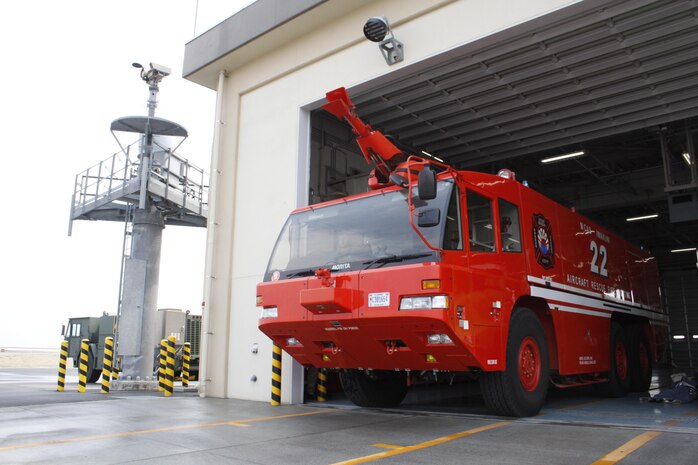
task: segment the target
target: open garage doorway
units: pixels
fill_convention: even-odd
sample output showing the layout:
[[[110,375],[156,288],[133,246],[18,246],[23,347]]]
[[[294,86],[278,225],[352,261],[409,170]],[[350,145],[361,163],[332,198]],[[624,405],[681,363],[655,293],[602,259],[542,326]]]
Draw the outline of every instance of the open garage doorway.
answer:
[[[697,280],[695,242],[698,235],[698,209],[695,203],[695,147],[698,143],[698,117],[682,120],[573,144],[565,145],[541,152],[497,160],[469,167],[463,162],[455,162],[454,167],[494,173],[503,168],[511,169],[532,188],[581,213],[653,253],[657,259],[665,282],[664,304],[672,314],[672,333],[680,337],[671,341],[677,356],[666,355],[665,360],[677,369],[695,372],[698,357],[689,355],[698,348],[698,310],[692,297],[686,293],[693,286],[685,284]],[[311,204],[367,191],[368,166],[362,157],[350,128],[319,108],[311,113],[312,137],[310,188]],[[584,156],[572,160],[546,164],[540,162],[553,154],[583,152]],[[397,141],[402,141],[400,130],[390,135]],[[641,221],[627,220],[644,216],[652,217]],[[411,149],[418,154],[420,147]]]

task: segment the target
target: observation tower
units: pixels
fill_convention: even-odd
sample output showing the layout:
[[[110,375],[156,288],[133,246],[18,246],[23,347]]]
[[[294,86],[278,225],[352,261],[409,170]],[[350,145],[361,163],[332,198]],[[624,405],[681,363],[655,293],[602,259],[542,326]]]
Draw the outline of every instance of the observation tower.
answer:
[[[207,227],[209,174],[175,153],[188,135],[186,129],[177,123],[155,116],[160,81],[172,72],[169,68],[151,62],[148,69],[134,62],[149,89],[148,116],[128,116],[113,120],[110,129],[120,148],[118,152],[84,171],[76,175],[70,210],[69,236],[75,220],[119,221],[125,224],[115,332],[116,362],[121,371],[118,382],[113,383],[113,389],[157,389],[157,379],[153,378],[157,350],[161,336],[157,328],[157,301],[162,234],[166,225]],[[131,137],[132,141],[124,143],[119,138]]]

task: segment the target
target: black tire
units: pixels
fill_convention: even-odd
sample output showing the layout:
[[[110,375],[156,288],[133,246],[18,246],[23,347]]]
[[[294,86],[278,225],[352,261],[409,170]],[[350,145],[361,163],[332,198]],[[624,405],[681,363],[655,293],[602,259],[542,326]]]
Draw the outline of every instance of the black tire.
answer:
[[[96,383],[99,379],[101,375],[101,370],[95,368],[96,360],[91,349],[90,349],[88,354],[87,371],[87,382],[92,383]]]
[[[630,365],[630,390],[633,392],[647,392],[650,386],[652,377],[652,357],[648,339],[641,325],[635,325],[630,330],[628,336],[629,361]]]
[[[623,327],[617,322],[611,322],[610,353],[609,381],[601,386],[602,394],[608,397],[624,397],[630,390],[630,370],[628,343],[626,333]]]
[[[364,407],[378,407],[383,408],[390,407],[394,407],[400,404],[406,395],[408,389],[406,372],[388,371],[377,370],[372,371],[368,374],[361,370],[352,369],[339,372],[341,384],[346,395],[354,404]]]
[[[536,415],[542,407],[546,399],[549,381],[549,359],[544,330],[536,315],[528,308],[515,309],[510,321],[506,357],[506,367],[504,371],[483,373],[480,379],[481,392],[488,407],[503,416],[522,417]]]

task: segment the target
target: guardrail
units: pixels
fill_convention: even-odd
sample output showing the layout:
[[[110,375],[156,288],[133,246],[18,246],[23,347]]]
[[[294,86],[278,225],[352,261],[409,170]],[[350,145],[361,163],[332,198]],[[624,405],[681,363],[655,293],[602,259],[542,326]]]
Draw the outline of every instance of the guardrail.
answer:
[[[133,194],[140,189],[141,161],[139,146],[141,141],[136,141],[116,153],[76,175],[71,207],[71,221],[109,203],[116,201],[133,201]],[[208,209],[209,175],[204,170],[192,164],[186,159],[155,142],[151,157],[148,184],[148,190],[166,200],[201,216],[207,217]]]

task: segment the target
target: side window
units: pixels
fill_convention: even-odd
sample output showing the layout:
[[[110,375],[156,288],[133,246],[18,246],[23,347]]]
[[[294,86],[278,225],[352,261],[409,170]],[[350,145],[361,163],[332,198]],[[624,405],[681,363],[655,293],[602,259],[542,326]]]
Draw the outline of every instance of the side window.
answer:
[[[466,197],[468,214],[469,230],[469,239],[471,252],[495,252],[492,215],[492,201],[485,197],[467,190]]]
[[[498,199],[499,212],[500,216],[500,228],[502,240],[502,252],[522,252],[519,216],[519,211],[517,206],[503,199]]]
[[[448,207],[444,236],[444,243],[443,248],[447,250],[463,250],[461,220],[459,198],[459,194],[457,186],[454,186],[452,192]]]

